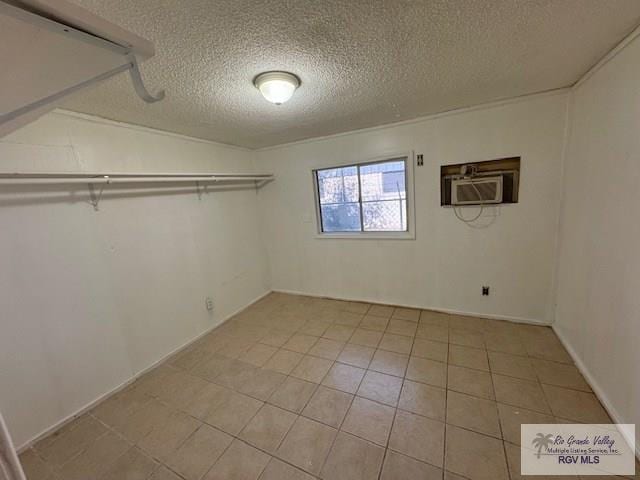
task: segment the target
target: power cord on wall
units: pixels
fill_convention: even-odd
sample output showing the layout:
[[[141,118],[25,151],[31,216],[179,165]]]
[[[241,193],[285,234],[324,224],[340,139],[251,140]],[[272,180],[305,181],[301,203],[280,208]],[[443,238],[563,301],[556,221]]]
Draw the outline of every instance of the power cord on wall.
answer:
[[[460,172],[463,177],[469,180],[470,184],[472,185],[478,196],[479,201],[482,198],[479,190],[472,179],[477,175],[477,165],[473,164],[466,164],[461,166]],[[458,219],[463,222],[468,224],[473,222],[480,218],[484,210],[485,203],[480,202],[480,209],[478,213],[475,217],[468,219],[464,218],[458,210],[458,207],[454,205],[453,208],[455,214]]]

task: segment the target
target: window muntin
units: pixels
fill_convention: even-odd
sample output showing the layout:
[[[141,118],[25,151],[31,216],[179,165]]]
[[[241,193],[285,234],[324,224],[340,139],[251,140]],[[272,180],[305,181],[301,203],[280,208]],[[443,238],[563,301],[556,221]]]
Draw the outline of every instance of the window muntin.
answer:
[[[327,169],[316,170],[314,174],[317,190],[320,233],[327,233],[408,232],[407,175],[407,162],[405,158],[401,158],[363,164],[352,165]]]

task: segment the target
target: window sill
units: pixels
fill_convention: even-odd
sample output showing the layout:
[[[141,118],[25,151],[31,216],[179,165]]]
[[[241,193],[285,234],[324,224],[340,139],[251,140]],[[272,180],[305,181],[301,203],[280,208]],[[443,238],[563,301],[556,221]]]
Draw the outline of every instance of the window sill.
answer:
[[[349,233],[341,232],[339,233],[316,233],[315,238],[318,239],[338,239],[361,240],[415,240],[415,232],[373,232],[367,233],[359,232]]]

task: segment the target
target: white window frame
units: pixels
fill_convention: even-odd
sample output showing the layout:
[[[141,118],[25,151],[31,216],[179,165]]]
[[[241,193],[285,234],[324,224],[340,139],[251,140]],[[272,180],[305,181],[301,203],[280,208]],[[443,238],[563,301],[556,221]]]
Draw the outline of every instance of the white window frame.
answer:
[[[329,164],[315,165],[311,171],[312,183],[314,195],[313,197],[316,215],[316,239],[361,239],[384,240],[415,240],[415,218],[414,195],[414,157],[413,152],[403,152],[395,153],[359,161],[351,161],[333,162]],[[406,200],[407,206],[407,231],[375,232],[323,232],[322,227],[319,192],[316,171],[353,166],[360,166],[396,160],[405,159]]]

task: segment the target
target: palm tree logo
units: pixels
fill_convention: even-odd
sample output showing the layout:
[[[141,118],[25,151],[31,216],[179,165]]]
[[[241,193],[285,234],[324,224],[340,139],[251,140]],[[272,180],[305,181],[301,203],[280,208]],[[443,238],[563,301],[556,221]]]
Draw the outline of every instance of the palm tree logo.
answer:
[[[541,451],[543,447],[546,449],[553,443],[553,434],[546,434],[538,433],[534,439],[533,439],[532,443],[538,450],[536,456],[539,459],[541,455]]]

